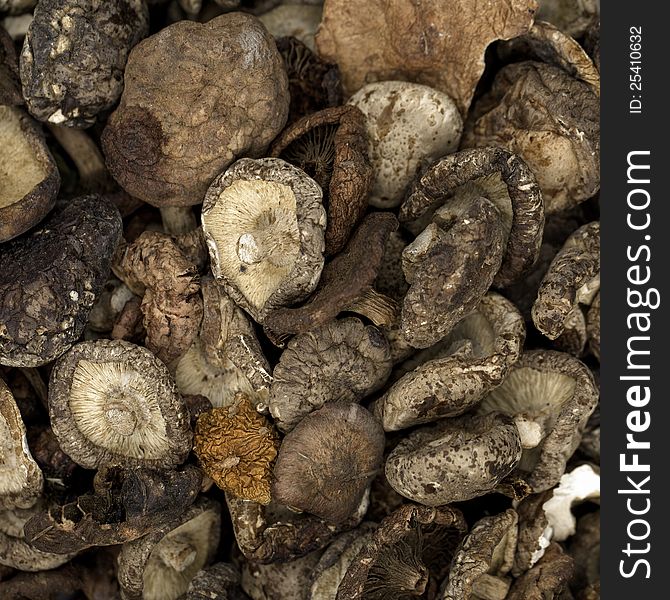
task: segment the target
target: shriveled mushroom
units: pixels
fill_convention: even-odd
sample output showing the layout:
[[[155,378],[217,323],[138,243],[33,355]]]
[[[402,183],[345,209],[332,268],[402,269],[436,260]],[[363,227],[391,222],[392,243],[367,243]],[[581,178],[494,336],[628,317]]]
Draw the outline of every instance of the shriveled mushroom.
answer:
[[[21,92],[18,65],[18,60],[15,47],[11,37],[4,27],[0,24],[0,105],[5,106],[14,106],[22,104],[24,101]],[[0,1],[0,13],[2,4]]]
[[[525,328],[522,317],[512,303],[496,293],[490,292],[482,300],[476,310],[459,322],[447,337],[434,346],[417,354],[399,368],[400,372],[405,372],[375,404],[375,413],[381,418],[385,431],[393,431],[436,420],[440,418],[458,416],[473,407],[488,392],[503,381],[509,369],[520,357],[525,337]]]
[[[213,179],[239,156],[259,156],[283,127],[287,117],[289,101],[286,71],[271,35],[255,17],[241,13],[228,13],[203,24],[184,20],[168,26],[136,46],[130,54],[125,71],[125,85],[119,108],[111,115],[101,138],[108,167],[113,176],[129,193],[157,206],[185,206],[200,203]]]
[[[511,508],[497,515],[480,519],[472,528],[457,550],[453,558],[449,575],[439,596],[440,600],[505,600],[511,583],[511,578],[505,577],[511,569],[517,542],[517,513]]]
[[[588,339],[589,348],[599,361],[600,359],[600,292],[598,292],[595,297],[587,314],[587,321],[586,328]]]
[[[440,506],[451,502],[467,500],[493,492],[501,481],[515,468],[521,457],[522,448],[518,431],[513,421],[505,415],[492,414],[483,416],[467,416],[443,420],[437,423],[414,430],[397,445],[387,458],[385,468],[386,477],[393,488],[402,495],[425,506]]]
[[[455,100],[462,115],[466,114],[477,83],[484,70],[484,53],[488,45],[496,40],[513,38],[528,30],[532,22],[536,4],[534,0],[514,0],[506,4],[503,10],[497,3],[481,5],[465,0],[454,1],[446,5],[440,0],[430,0],[419,5],[409,0],[402,0],[391,3],[381,0],[364,3],[353,3],[346,0],[330,0],[325,3],[321,25],[316,37],[316,44],[320,55],[340,66],[346,93],[352,94],[368,82],[390,80],[406,80],[428,85],[447,94]]]
[[[512,586],[505,600],[544,600],[548,598],[560,598],[562,593],[567,587],[573,572],[573,561],[562,549],[558,544],[552,543],[548,548],[545,554],[535,566],[516,580]]]
[[[25,232],[42,220],[54,206],[60,185],[60,176],[54,160],[47,146],[43,135],[37,123],[20,109],[9,106],[0,106],[0,136],[3,142],[0,148],[0,243],[5,242]]]
[[[252,600],[303,600],[307,597],[306,592],[309,588],[310,577],[323,551],[318,550],[289,562],[274,563],[265,565],[248,562],[243,563],[241,581],[242,587]]]
[[[550,498],[553,492],[550,490],[537,494],[533,494],[524,499],[517,505],[518,523],[518,536],[517,547],[512,570],[512,574],[517,577],[532,568],[544,554],[546,550],[550,545],[553,531],[548,522],[547,516],[543,508],[544,503]]]
[[[578,446],[585,426],[598,401],[598,392],[590,370],[577,359],[567,354],[554,351],[537,350],[525,353],[512,369],[503,383],[484,398],[478,409],[480,415],[498,411],[513,417],[518,428],[524,450],[518,466],[528,484],[538,493],[554,486],[563,474],[568,460]]]
[[[121,234],[121,219],[117,209],[101,196],[84,196],[57,206],[39,228],[4,245],[0,254],[0,364],[27,367],[43,365],[63,354],[79,337],[83,331],[90,311],[108,276],[113,252]]]
[[[357,318],[346,318],[320,327],[310,332],[296,336],[289,343],[274,370],[269,403],[270,411],[279,429],[284,432],[290,431],[308,414],[329,402],[353,402],[358,401],[380,388],[386,381],[391,371],[391,360],[388,344],[383,334],[373,325],[366,326]]]
[[[260,15],[259,19],[274,37],[293,36],[306,45],[310,50],[314,51],[314,36],[321,20],[322,7],[318,5],[313,6],[301,4],[281,4],[271,10]]]
[[[360,504],[366,489],[381,466],[384,447],[384,435],[382,427],[368,411],[359,405],[343,402],[331,402],[305,417],[283,440],[274,469],[273,497],[278,501],[296,509],[309,512],[335,524],[344,522],[351,517]]]
[[[539,7],[536,16],[537,19],[550,22],[558,28],[574,38],[581,37],[594,22],[598,20],[599,10],[599,0],[538,0]]]
[[[213,274],[233,299],[253,316],[260,323],[271,309],[289,305],[305,299],[316,287],[323,267],[324,236],[326,216],[322,201],[322,191],[316,182],[300,170],[280,159],[268,158],[259,160],[241,159],[216,179],[207,192],[202,212],[203,228],[211,257]]]
[[[402,201],[405,189],[420,169],[441,157],[457,150],[463,128],[463,121],[456,105],[448,95],[428,86],[400,81],[385,81],[366,85],[349,99],[349,103],[361,110],[365,117],[370,159],[373,167],[374,179],[370,204],[382,208],[398,206]]]
[[[184,600],[247,600],[247,596],[243,592],[240,587],[240,573],[232,564],[219,562],[198,572],[193,578],[190,583]]]
[[[373,180],[373,169],[368,159],[367,140],[364,115],[357,108],[346,105],[327,109],[307,115],[290,125],[274,142],[270,152],[271,156],[279,157],[300,168],[316,181],[323,191],[323,202],[327,209],[327,226],[325,234],[325,251],[327,255],[334,255],[340,252],[345,245],[351,233],[364,214]]]
[[[26,437],[26,429],[11,391],[0,377],[0,509],[28,508],[34,504],[42,492],[43,482],[43,474],[31,454]]]
[[[187,407],[177,392],[176,387],[165,365],[146,349],[123,341],[98,340],[94,342],[82,342],[73,347],[53,368],[49,386],[49,408],[52,426],[62,448],[74,461],[88,469],[111,464],[157,468],[173,466],[184,462],[190,450],[192,437]]]
[[[204,499],[199,501],[176,520],[135,541],[124,543],[118,559],[118,578],[121,588],[121,596],[123,600],[176,600],[185,594],[192,579],[200,570],[211,562],[219,544],[221,520],[219,503]]]

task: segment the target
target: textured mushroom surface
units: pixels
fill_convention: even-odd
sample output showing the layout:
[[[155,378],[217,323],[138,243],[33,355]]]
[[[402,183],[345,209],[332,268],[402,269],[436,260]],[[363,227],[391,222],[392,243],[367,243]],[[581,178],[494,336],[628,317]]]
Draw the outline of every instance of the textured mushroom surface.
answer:
[[[49,408],[52,427],[64,451],[79,464],[87,468],[118,464],[122,465],[160,468],[177,465],[185,460],[191,448],[192,436],[187,408],[177,391],[174,382],[165,365],[146,349],[124,341],[99,340],[79,343],[54,366],[49,385]]]
[[[60,356],[78,339],[85,327],[89,313],[109,274],[111,258],[121,233],[121,219],[117,209],[101,196],[85,196],[57,206],[39,228],[2,246],[0,254],[0,364],[29,367],[45,364]]]
[[[189,585],[185,600],[246,600],[247,596],[243,592],[240,587],[240,573],[232,564],[220,562],[215,564],[200,571],[194,576]]]
[[[313,6],[302,4],[282,4],[260,15],[259,19],[276,39],[286,36],[293,36],[306,45],[310,50],[314,51],[314,36],[320,23],[322,10],[321,6]]]
[[[283,62],[269,33],[255,17],[241,13],[228,13],[203,24],[185,20],[169,26],[140,43],[130,54],[125,72],[125,86],[119,107],[109,118],[102,140],[108,168],[114,177],[129,193],[155,205],[185,206],[200,203],[213,179],[240,155],[260,155],[285,124],[288,112],[288,84]]]
[[[21,92],[18,68],[18,60],[15,46],[11,37],[4,27],[0,27],[0,105],[7,106],[14,106],[22,104],[24,101]],[[2,9],[2,2],[0,2],[0,12]]]
[[[26,35],[20,59],[20,74],[27,107],[36,118],[56,124],[83,127],[92,125],[99,113],[113,107],[121,94],[123,87],[123,74],[129,50],[147,34],[149,26],[148,8],[143,0],[76,0],[70,3],[59,0],[41,0],[36,8],[33,19]]]
[[[593,23],[599,19],[599,0],[538,0],[539,7],[536,16],[537,19],[550,22],[569,35],[575,38],[581,37]]]
[[[507,596],[507,600],[544,600],[548,598],[559,598],[566,589],[573,572],[573,560],[562,549],[558,544],[552,543],[540,561],[531,569],[522,575],[516,580]]]
[[[587,331],[589,347],[592,353],[600,360],[600,305],[601,301],[599,291],[592,303],[587,315]]]

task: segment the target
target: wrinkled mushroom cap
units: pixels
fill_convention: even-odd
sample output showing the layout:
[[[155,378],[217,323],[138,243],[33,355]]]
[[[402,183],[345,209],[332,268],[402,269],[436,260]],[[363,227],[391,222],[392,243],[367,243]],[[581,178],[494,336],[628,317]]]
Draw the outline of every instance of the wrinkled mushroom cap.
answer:
[[[207,192],[202,212],[203,227],[212,262],[212,272],[232,298],[260,322],[270,309],[289,305],[306,298],[316,287],[323,267],[324,235],[326,219],[320,187],[303,172],[280,159],[241,159],[216,179]]]
[[[573,561],[562,549],[557,543],[552,543],[548,548],[545,554],[535,566],[515,580],[505,600],[543,600],[547,598],[560,598],[562,593],[567,587],[573,573]]]
[[[179,395],[167,368],[146,349],[124,341],[99,340],[79,343],[54,366],[49,384],[49,407],[52,426],[62,448],[74,461],[86,468],[96,468],[102,465],[113,464],[159,468],[177,465],[183,462],[191,449],[192,434],[190,429],[188,409]]]

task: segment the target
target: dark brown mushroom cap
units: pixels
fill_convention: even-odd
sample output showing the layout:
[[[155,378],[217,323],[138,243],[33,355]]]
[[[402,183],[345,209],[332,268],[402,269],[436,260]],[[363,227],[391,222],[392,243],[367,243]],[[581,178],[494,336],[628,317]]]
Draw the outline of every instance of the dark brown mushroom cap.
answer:
[[[327,226],[325,234],[325,255],[334,255],[340,252],[357,224],[364,215],[373,181],[373,172],[368,158],[367,141],[364,116],[356,107],[346,105],[327,109],[306,116],[292,124],[274,141],[269,156],[279,157],[302,169],[319,184],[324,194],[323,202],[327,209]]]
[[[599,72],[600,70],[600,22],[599,19],[586,31],[583,41],[583,45],[586,51],[592,59]]]
[[[587,315],[587,322],[586,327],[588,339],[589,347],[592,353],[600,360],[600,292],[598,292],[593,301]]]
[[[170,467],[182,463],[190,452],[192,437],[188,409],[178,393],[173,380],[164,364],[146,349],[127,342],[100,339],[96,341],[79,343],[57,362],[52,370],[49,387],[49,409],[52,427],[64,451],[76,462],[86,468],[96,468],[103,465],[117,465],[156,468]]]
[[[21,110],[10,106],[0,106],[0,131],[3,141],[0,147],[0,243],[10,240],[27,231],[41,221],[53,208],[60,186],[60,176],[54,160],[46,144],[44,136],[36,122]]]
[[[599,511],[588,513],[579,518],[576,532],[568,544],[568,553],[574,559],[575,572],[571,580],[570,585],[573,590],[579,590],[598,585],[600,578],[600,566],[601,518]]]
[[[24,527],[25,538],[35,549],[56,554],[70,554],[95,546],[117,545],[136,539],[153,531],[178,517],[194,502],[201,486],[202,474],[196,467],[188,466],[180,471],[151,471],[136,469],[120,473],[119,482],[104,493],[83,495],[73,502],[62,505],[53,506],[36,514],[28,520]]]
[[[539,255],[544,223],[544,206],[541,193],[534,174],[521,158],[500,148],[474,148],[446,156],[434,164],[416,180],[401,208],[400,219],[403,224],[421,218],[437,203],[449,203],[451,198],[471,198],[479,196],[486,198],[496,206],[502,217],[506,243],[502,264],[492,283],[498,287],[504,287],[518,280],[532,267]]]
[[[262,322],[268,311],[304,300],[316,287],[323,268],[324,235],[326,216],[322,201],[322,192],[318,184],[301,170],[280,159],[266,158],[258,160],[241,159],[216,178],[208,190],[202,210],[202,224],[210,255],[213,274],[229,295],[257,321]]]
[[[443,418],[463,414],[492,389],[503,381],[509,369],[520,357],[525,337],[525,328],[522,316],[513,304],[498,294],[489,292],[482,300],[476,310],[458,323],[447,337],[435,346],[419,353],[400,367],[400,371],[408,371],[390,387],[375,404],[375,413],[381,420],[385,431],[393,431]]]
[[[567,354],[554,351],[537,350],[525,353],[513,367],[502,385],[492,391],[482,402],[478,409],[479,414],[488,414],[496,410],[521,419],[538,429],[537,444],[533,447],[525,444],[525,436],[521,433],[525,448],[518,468],[535,493],[554,487],[564,473],[567,461],[579,445],[584,428],[598,401],[598,392],[590,370],[579,360]]]
[[[121,234],[121,219],[117,209],[101,196],[86,196],[72,200],[56,208],[39,228],[2,246],[0,254],[0,364],[28,367],[46,364],[61,355],[78,339],[85,327],[89,313],[108,276],[112,255]]]
[[[477,521],[461,543],[454,556],[448,578],[440,595],[440,600],[474,600],[480,597],[479,588],[488,584],[489,577],[499,579],[500,585],[496,587],[496,591],[502,591],[499,597],[503,599],[510,584],[502,579],[511,569],[517,542],[517,513],[511,508],[497,515],[483,518]]]
[[[389,455],[386,461],[385,471],[388,481],[397,492],[414,501],[427,506],[438,506],[457,501],[463,501],[490,493],[517,465],[521,457],[521,444],[518,431],[512,420],[504,415],[490,414],[482,417],[467,416],[443,420],[435,424],[416,429],[401,441]]]
[[[560,598],[562,593],[567,587],[573,572],[573,560],[566,554],[558,544],[552,543],[538,563],[531,569],[522,575],[514,582],[506,600],[545,600],[549,598]]]
[[[21,91],[19,76],[18,60],[13,40],[4,27],[0,26],[0,105],[7,106],[13,106],[23,104],[24,100]]]
[[[122,600],[155,600],[180,597],[185,594],[192,579],[200,570],[211,562],[218,548],[221,523],[220,504],[208,499],[201,499],[177,519],[139,539],[123,544],[118,560],[118,578],[121,589]]]
[[[359,505],[369,484],[381,466],[384,447],[384,434],[381,425],[367,410],[356,404],[331,402],[305,417],[283,440],[274,469],[275,479],[272,490],[273,497],[280,503],[318,516],[332,523],[341,523],[351,517]]]
[[[213,179],[239,156],[258,156],[281,130],[286,120],[289,102],[287,78],[283,63],[272,37],[255,17],[241,13],[227,13],[204,23],[185,20],[172,24],[137,45],[129,55],[125,73],[125,85],[119,108],[111,115],[102,137],[107,166],[114,177],[129,193],[157,206],[182,206],[200,203]]]
[[[600,222],[596,221],[582,226],[571,235],[551,263],[540,285],[532,311],[533,321],[538,330],[550,339],[555,339],[563,333],[566,321],[571,312],[581,302],[589,304],[600,286]]]
[[[123,87],[123,71],[130,49],[147,34],[149,27],[149,13],[146,3],[141,0],[125,0],[100,4],[92,0],[78,0],[74,3],[64,3],[60,0],[40,0],[34,12],[34,16],[26,34],[20,59],[20,72],[24,96],[28,109],[38,120],[78,127],[86,127],[95,123],[98,114],[113,107],[121,94]]]
[[[184,600],[247,600],[247,596],[243,592],[240,587],[240,573],[232,564],[219,562],[198,572],[193,578],[190,583]]]
[[[308,414],[329,402],[357,402],[382,386],[390,375],[392,366],[388,343],[382,333],[372,325],[367,326],[354,317],[334,321],[311,331],[294,337],[282,354],[274,370],[269,403],[270,411],[279,429],[284,432],[290,431]]]
[[[264,321],[265,325],[274,332],[282,334],[296,334],[308,331],[333,319],[372,286],[380,266],[388,237],[398,226],[398,221],[392,213],[368,213],[355,231],[344,250],[329,262],[324,269],[316,291],[304,306],[296,308],[284,308],[271,311]]]

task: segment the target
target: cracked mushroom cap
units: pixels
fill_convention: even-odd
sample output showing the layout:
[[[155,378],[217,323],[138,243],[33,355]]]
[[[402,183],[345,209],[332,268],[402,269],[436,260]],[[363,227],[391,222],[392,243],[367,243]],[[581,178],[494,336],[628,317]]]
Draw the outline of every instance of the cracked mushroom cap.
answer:
[[[185,594],[191,581],[199,571],[211,562],[217,550],[219,543],[221,522],[220,505],[214,501],[202,499],[171,523],[139,539],[123,544],[118,559],[118,578],[121,589],[121,600],[176,600]]]
[[[192,436],[189,421],[189,413],[165,365],[146,349],[127,342],[116,340],[98,340],[93,342],[82,342],[73,347],[53,368],[49,386],[49,411],[53,430],[64,452],[83,467],[91,469],[106,465],[117,465],[156,468],[170,467],[183,463],[190,451]]]
[[[452,561],[448,578],[439,596],[440,600],[505,600],[511,581],[505,577],[511,570],[517,543],[517,513],[511,508],[497,515],[482,518],[475,524],[459,546]]]
[[[322,192],[317,183],[302,171],[280,159],[268,158],[256,160],[241,159],[214,180],[207,193],[202,211],[202,223],[210,254],[213,274],[229,295],[260,323],[271,309],[286,306],[306,299],[318,283],[324,263],[324,233],[326,225],[326,214],[322,202]]]
[[[564,473],[567,462],[577,448],[589,417],[598,403],[598,391],[590,371],[581,361],[567,354],[545,350],[538,350],[525,353],[512,369],[503,383],[484,398],[477,410],[480,415],[498,412],[511,416],[517,425],[524,450],[518,468],[535,493],[554,487]]]
[[[4,141],[0,147],[0,243],[10,240],[27,231],[41,221],[54,206],[60,186],[60,175],[38,124],[20,109],[9,106],[0,106],[0,137]]]
[[[457,150],[463,128],[463,121],[455,103],[448,95],[428,86],[401,81],[383,81],[366,85],[350,98],[348,103],[360,109],[365,117],[370,159],[375,177],[369,204],[381,208],[391,208],[401,204],[406,188],[420,169],[441,157]]]
[[[447,337],[435,346],[419,353],[399,367],[400,371],[405,372],[375,404],[375,413],[381,420],[385,431],[394,431],[446,417],[458,416],[471,408],[488,392],[503,381],[509,369],[520,358],[525,337],[525,328],[523,318],[514,305],[498,294],[489,292],[482,300],[476,310],[458,323]]]
[[[392,366],[388,343],[382,332],[372,325],[365,326],[359,319],[351,317],[331,322],[310,332],[293,337],[274,370],[269,403],[270,412],[281,432],[291,431],[305,416],[329,402],[358,402],[382,386],[390,375]]]
[[[343,402],[331,402],[306,416],[283,440],[274,469],[273,497],[279,502],[293,508],[313,514],[335,524],[342,523],[351,517],[359,506],[367,488],[381,466],[384,447],[384,432],[378,421],[365,409],[359,405]]]
[[[569,323],[569,319],[574,310],[580,310],[579,304],[591,304],[595,295],[600,290],[600,221],[594,221],[581,227],[571,234],[551,263],[540,285],[532,310],[533,322],[539,331],[552,340],[561,336]]]
[[[43,482],[43,475],[39,467],[33,458],[28,445],[26,434],[26,429],[17,405],[9,388],[0,377],[0,509],[28,508],[34,504],[42,492]]]
[[[54,360],[67,351],[83,332],[88,319],[88,315],[108,277],[112,255],[121,234],[121,218],[115,206],[103,197],[91,195],[69,200],[65,204],[57,206],[39,228],[2,246],[0,254],[0,364],[24,367],[40,366]]]
[[[522,448],[518,431],[512,419],[504,415],[491,414],[482,416],[467,416],[442,420],[437,423],[414,430],[402,440],[388,456],[385,467],[386,478],[398,493],[414,501],[427,506],[440,506],[451,502],[464,501],[493,492],[501,481],[516,467],[521,457]]]
[[[183,20],[166,27],[137,45],[130,53],[124,75],[125,83],[120,105],[110,117],[102,136],[102,144],[108,170],[128,193],[156,206],[186,206],[200,203],[213,179],[239,156],[259,156],[285,125],[289,103],[287,78],[283,62],[272,37],[253,15],[236,12],[222,15],[204,23]]]

